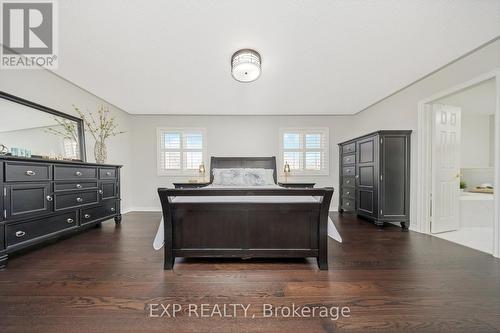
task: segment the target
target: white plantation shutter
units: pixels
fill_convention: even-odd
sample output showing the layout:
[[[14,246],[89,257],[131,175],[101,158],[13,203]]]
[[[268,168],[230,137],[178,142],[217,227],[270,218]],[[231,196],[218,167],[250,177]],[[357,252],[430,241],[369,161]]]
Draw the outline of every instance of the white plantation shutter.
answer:
[[[206,146],[205,131],[202,129],[180,129],[158,128],[158,173],[161,175],[197,175],[201,163],[205,161],[205,150]]]
[[[280,144],[281,152],[280,161],[282,166],[286,163],[290,164],[291,174],[298,175],[315,174],[328,175],[329,171],[329,149],[328,128],[303,128],[301,129],[280,129]]]

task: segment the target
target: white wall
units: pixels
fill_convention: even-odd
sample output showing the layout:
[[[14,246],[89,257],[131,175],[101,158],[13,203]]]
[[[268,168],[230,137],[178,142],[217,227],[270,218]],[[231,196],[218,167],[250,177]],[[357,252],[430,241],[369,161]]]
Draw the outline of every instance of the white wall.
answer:
[[[486,168],[491,167],[490,162],[491,161],[490,154],[491,151],[490,146],[492,144],[490,131],[491,127],[490,122],[491,118],[487,115],[474,115],[463,113],[462,116],[461,139],[461,168]]]
[[[0,73],[0,90],[65,113],[71,114],[75,115],[72,105],[76,105],[80,107],[84,110],[96,110],[99,105],[107,103],[101,99],[74,85],[54,74],[48,71],[42,70],[2,70]],[[131,153],[130,148],[131,128],[130,115],[115,107],[110,107],[110,110],[115,117],[120,126],[120,129],[128,132],[119,136],[120,137],[111,138],[108,143],[108,163],[115,164],[123,164],[122,175],[122,210],[126,211],[131,204],[131,165],[130,161]],[[91,136],[87,134],[86,139],[87,161],[94,162],[93,151],[94,142]],[[9,120],[2,117],[1,121],[7,121]],[[104,79],[96,77],[99,80]]]
[[[490,158],[489,165],[493,167],[495,163],[495,115],[490,115],[490,127],[489,131],[490,137],[489,142],[490,140]]]
[[[352,116],[314,116],[310,117],[296,116],[133,116],[132,142],[133,160],[132,171],[135,176],[132,183],[134,209],[145,210],[156,210],[161,208],[156,190],[160,187],[172,186],[173,181],[186,181],[190,177],[179,177],[157,176],[157,170],[156,131],[157,127],[202,127],[207,129],[207,140],[208,156],[278,156],[279,146],[279,127],[328,127],[330,142],[330,176],[301,177],[289,178],[290,181],[314,181],[319,186],[333,186],[338,191],[338,149],[337,144],[352,137]],[[338,202],[338,193],[335,191],[331,209],[336,209]]]
[[[411,228],[415,229],[416,215],[417,168],[418,114],[418,102],[435,94],[472,79],[500,67],[500,39],[493,43],[467,56],[397,93],[376,104],[355,116],[355,125],[353,129],[353,136],[380,129],[408,129],[413,130],[412,136],[411,169]],[[362,87],[366,90],[371,87]],[[418,54],[415,59],[418,61]]]

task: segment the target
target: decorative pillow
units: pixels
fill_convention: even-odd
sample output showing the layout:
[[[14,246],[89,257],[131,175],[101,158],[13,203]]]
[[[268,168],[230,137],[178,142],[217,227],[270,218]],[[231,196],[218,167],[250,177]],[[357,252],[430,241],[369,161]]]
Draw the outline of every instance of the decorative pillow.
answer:
[[[250,186],[261,185],[270,185],[275,184],[273,176],[274,171],[271,169],[249,168],[245,169],[244,177],[246,184]]]
[[[214,185],[233,186],[245,186],[244,175],[243,169],[239,168],[233,169],[213,169],[214,178],[213,183]]]
[[[275,184],[273,176],[274,171],[271,169],[247,168],[238,168],[218,169],[216,168],[212,170],[214,176],[213,183],[214,185],[231,186],[255,186],[270,185]]]

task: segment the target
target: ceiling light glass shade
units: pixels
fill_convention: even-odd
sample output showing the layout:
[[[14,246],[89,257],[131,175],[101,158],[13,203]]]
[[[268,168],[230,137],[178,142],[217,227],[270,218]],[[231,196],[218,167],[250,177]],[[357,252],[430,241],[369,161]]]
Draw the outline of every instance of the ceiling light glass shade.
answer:
[[[243,49],[238,51],[233,54],[231,62],[232,66],[232,75],[234,79],[240,82],[251,82],[255,80],[260,76],[261,72],[261,57],[259,53],[253,50],[249,49]]]

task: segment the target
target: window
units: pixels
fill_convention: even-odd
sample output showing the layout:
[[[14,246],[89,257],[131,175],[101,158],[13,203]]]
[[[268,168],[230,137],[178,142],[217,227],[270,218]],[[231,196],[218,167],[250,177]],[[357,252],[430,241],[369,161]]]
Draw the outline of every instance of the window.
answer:
[[[311,174],[322,175],[329,175],[329,147],[328,128],[302,128],[300,129],[280,129],[280,156],[279,160],[280,164],[278,167],[283,173],[283,167],[285,163],[289,164],[292,175],[307,175]]]
[[[199,167],[202,162],[206,164],[206,146],[205,129],[186,128],[180,129],[162,128],[158,128],[158,175],[198,175]]]

